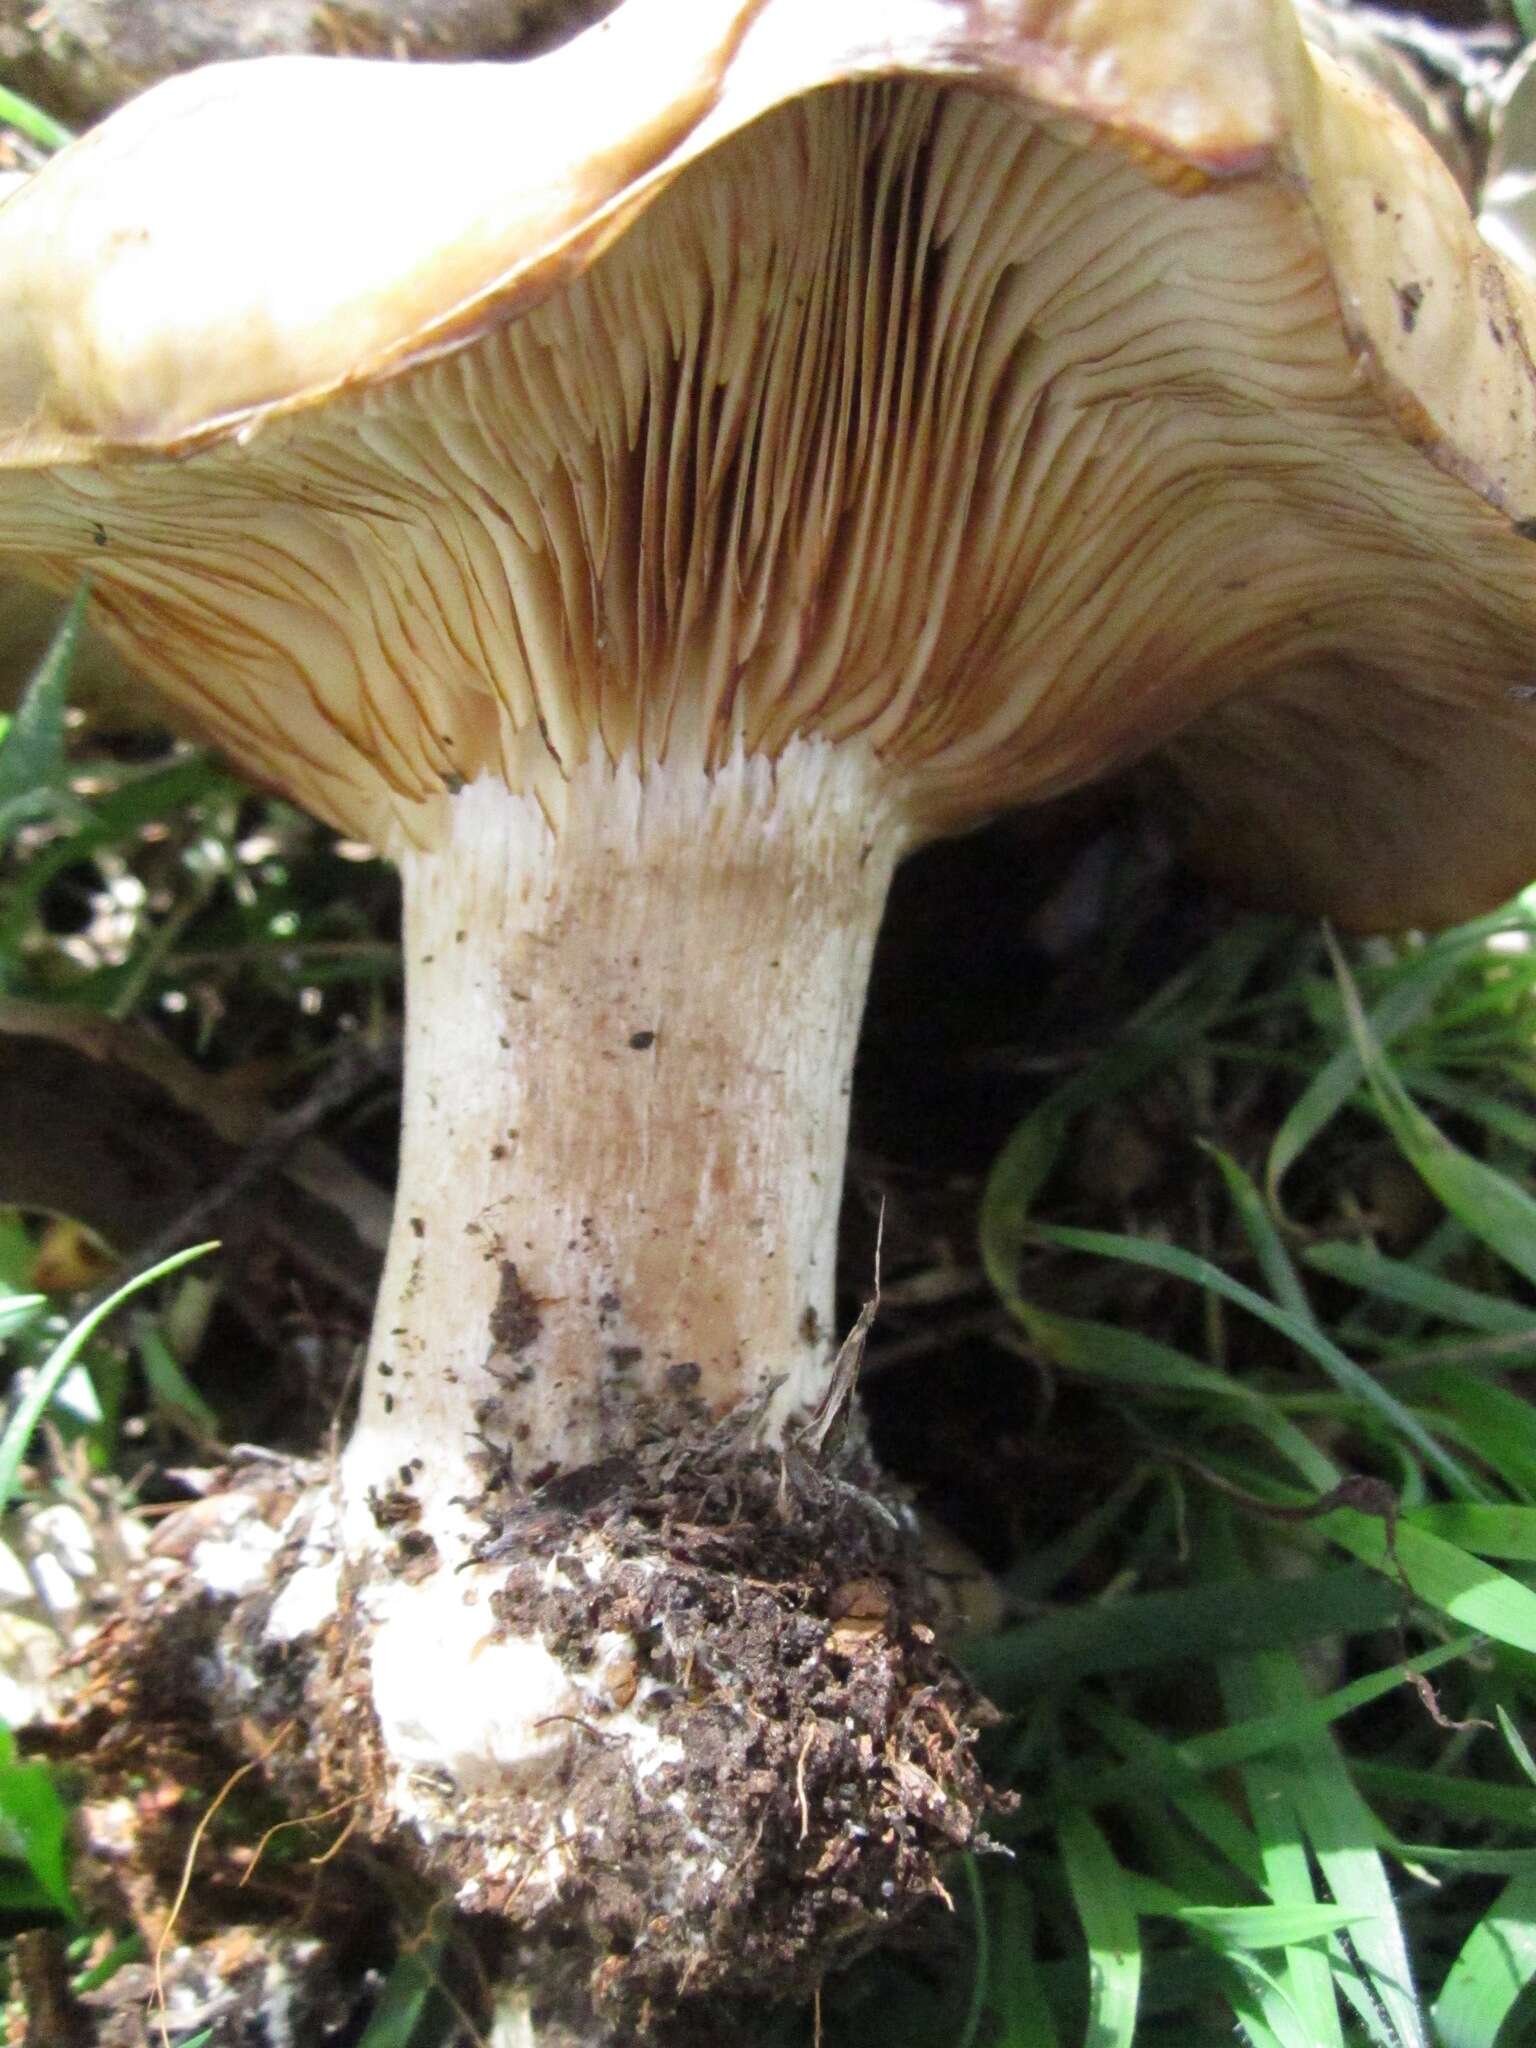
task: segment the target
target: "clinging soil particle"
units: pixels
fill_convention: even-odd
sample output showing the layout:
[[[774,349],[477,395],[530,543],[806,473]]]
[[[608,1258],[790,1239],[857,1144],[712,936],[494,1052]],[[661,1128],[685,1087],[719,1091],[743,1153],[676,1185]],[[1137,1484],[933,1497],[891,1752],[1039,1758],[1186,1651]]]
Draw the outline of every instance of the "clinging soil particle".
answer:
[[[595,1710],[559,1790],[567,1865],[561,1884],[534,1905],[529,1870],[513,1859],[499,1888],[480,1884],[478,1903],[524,1921],[524,1939],[599,1958],[589,1988],[602,2012],[630,2026],[708,1992],[799,1994],[923,1900],[943,1896],[940,1862],[976,1840],[987,1793],[972,1752],[979,1702],[935,1645],[924,1584],[899,1518],[861,1483],[867,1475],[856,1450],[826,1469],[793,1447],[770,1451],[736,1423],[682,1437],[658,1417],[649,1441],[521,1497],[490,1493],[480,1560],[506,1567],[491,1609],[508,1634],[542,1637],[570,1668],[584,1670]],[[524,1799],[516,1820],[537,1841]]]
[[[750,1419],[703,1427],[692,1402],[655,1409],[638,1444],[530,1491],[497,1471],[475,1511],[485,1527],[475,1567],[498,1575],[489,1613],[495,1633],[543,1642],[572,1676],[581,1700],[544,1770],[495,1790],[446,1783],[428,1838],[392,1838],[362,1709],[364,1668],[342,1604],[317,1602],[309,1633],[273,1638],[294,1574],[326,1567],[328,1486],[243,1471],[219,1527],[265,1531],[247,1588],[233,1595],[202,1581],[199,1502],[188,1542],[175,1539],[119,1625],[110,1655],[119,1698],[151,1700],[171,1634],[178,1636],[176,1669],[208,1689],[197,1711],[236,1755],[276,1741],[264,1774],[298,1813],[346,1802],[357,1846],[400,1850],[411,1867],[450,1889],[512,1973],[582,2021],[581,2042],[686,2044],[709,2036],[717,2002],[802,1996],[926,1901],[946,1899],[941,1866],[958,1847],[978,1846],[987,1793],[972,1748],[986,1710],[937,1647],[904,1520],[867,1488],[862,1451],[850,1445],[823,1465],[795,1446],[764,1448]],[[378,1504],[408,1539],[411,1519],[394,1500]],[[399,1570],[432,1568],[402,1551]]]
[[[515,1357],[528,1347],[539,1335],[541,1324],[538,1302],[521,1281],[516,1263],[505,1259],[501,1267],[498,1295],[490,1317],[490,1331],[497,1350],[510,1357]]]

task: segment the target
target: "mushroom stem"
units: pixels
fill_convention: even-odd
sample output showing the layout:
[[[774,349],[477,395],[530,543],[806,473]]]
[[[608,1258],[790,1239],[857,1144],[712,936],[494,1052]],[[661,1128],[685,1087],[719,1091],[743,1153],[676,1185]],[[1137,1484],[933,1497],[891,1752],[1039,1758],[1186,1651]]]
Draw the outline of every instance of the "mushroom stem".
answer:
[[[778,761],[737,755],[717,774],[588,766],[573,776],[554,824],[534,799],[482,780],[455,796],[446,845],[405,859],[409,1010],[404,1128],[396,1211],[349,1476],[376,1485],[426,1449],[448,1495],[483,1487],[488,1444],[526,1481],[612,1453],[632,1440],[637,1403],[693,1398],[712,1419],[762,1396],[778,1422],[820,1396],[831,1351],[834,1264],[851,1069],[872,946],[901,835],[864,754],[799,741]]]
[[[399,1766],[450,1771],[462,1784],[522,1767],[525,1730],[561,1710],[563,1678],[527,1640],[510,1641],[488,1613],[495,1573],[466,1566],[506,1496],[630,1448],[644,1432],[697,1430],[758,1401],[769,1440],[824,1393],[833,1355],[833,1277],[851,1070],[872,945],[904,826],[877,764],[863,747],[796,740],[776,759],[738,753],[718,769],[589,765],[561,785],[559,813],[486,780],[456,794],[444,842],[404,858],[409,993],[405,1117],[396,1213],[358,1423],[343,1464],[346,1539],[383,1750]]]

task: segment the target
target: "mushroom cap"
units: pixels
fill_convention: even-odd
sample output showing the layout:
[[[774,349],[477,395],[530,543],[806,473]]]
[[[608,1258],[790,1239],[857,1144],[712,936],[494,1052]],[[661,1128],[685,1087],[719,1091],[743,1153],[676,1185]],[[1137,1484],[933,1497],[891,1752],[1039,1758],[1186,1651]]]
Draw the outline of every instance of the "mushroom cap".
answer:
[[[295,58],[219,67],[156,87],[0,204],[0,562],[59,589],[89,564],[98,618],[133,660],[249,765],[342,825],[391,845],[434,843],[447,789],[486,773],[535,792],[558,823],[564,778],[591,753],[712,763],[807,736],[870,747],[919,835],[1143,761],[1208,862],[1249,893],[1371,927],[1445,921],[1500,899],[1536,869],[1536,705],[1527,698],[1536,610],[1536,317],[1532,287],[1481,240],[1453,176],[1402,113],[1301,34],[1288,0],[627,0],[596,29],[528,65],[431,67]]]

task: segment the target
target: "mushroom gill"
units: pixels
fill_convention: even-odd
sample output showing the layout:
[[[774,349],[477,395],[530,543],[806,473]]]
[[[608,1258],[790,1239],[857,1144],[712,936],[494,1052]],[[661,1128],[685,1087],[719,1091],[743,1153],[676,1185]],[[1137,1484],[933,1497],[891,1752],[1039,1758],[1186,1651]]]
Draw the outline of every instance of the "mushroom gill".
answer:
[[[490,774],[561,816],[563,781],[579,762],[778,755],[794,737],[867,744],[915,832],[944,829],[998,804],[1048,795],[1142,755],[1224,699],[1358,657],[1425,697],[1465,693],[1470,670],[1520,680],[1525,547],[1490,507],[1424,462],[1362,376],[1305,198],[1278,180],[1215,182],[1004,99],[913,82],[833,87],[775,110],[683,173],[615,247],[557,295],[436,362],[202,450],[190,465],[149,460],[0,478],[22,517],[7,543],[58,584],[76,572],[84,528],[106,536],[90,555],[98,611],[137,660],[241,758],[335,821],[398,849],[444,832],[443,789]],[[1487,584],[1468,589],[1460,563],[1474,550]],[[1486,690],[1493,724],[1519,722]]]

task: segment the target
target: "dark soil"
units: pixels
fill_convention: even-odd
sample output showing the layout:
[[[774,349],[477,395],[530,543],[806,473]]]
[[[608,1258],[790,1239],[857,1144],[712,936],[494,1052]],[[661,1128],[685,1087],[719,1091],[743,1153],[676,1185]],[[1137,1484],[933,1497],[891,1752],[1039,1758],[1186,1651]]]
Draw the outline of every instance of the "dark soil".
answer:
[[[603,1956],[592,1985],[600,2009],[644,2032],[660,2011],[720,1988],[777,1997],[810,1993],[833,1960],[844,1962],[920,1903],[943,1895],[941,1859],[977,1840],[987,1793],[972,1752],[979,1705],[924,1621],[933,1604],[901,1519],[867,1487],[868,1463],[850,1449],[825,1468],[797,1450],[769,1451],[729,1425],[691,1440],[662,1429],[630,1455],[570,1474],[501,1512],[481,1554],[508,1567],[494,1609],[518,1633],[538,1628],[576,1665],[605,1631],[621,1632],[641,1646],[638,1659],[604,1675],[610,1696],[680,1748],[682,1760],[635,1784],[625,1755],[600,1736],[577,1748],[567,1805],[605,1816],[601,1856],[579,1856],[569,1882],[529,1934],[555,1949]],[[549,1569],[596,1537],[616,1561],[596,1587]],[[515,1915],[516,1875],[486,1904]]]
[[[102,1644],[80,1723],[50,1747],[72,1750],[90,1772],[85,1822],[109,1917],[158,1940],[192,1846],[188,1827],[254,1758],[246,1794],[282,1818],[347,1814],[366,1853],[298,1886],[313,1893],[301,1917],[331,1938],[303,1956],[310,2009],[342,1997],[335,1959],[356,1952],[381,1880],[397,1895],[448,1887],[469,1910],[464,1939],[485,1949],[493,1977],[529,1978],[584,2042],[692,2044],[720,2039],[720,1998],[800,1998],[927,1902],[948,1900],[941,1869],[957,1848],[979,1846],[988,1793],[973,1751],[977,1726],[991,1717],[939,1647],[927,1619],[932,1599],[903,1515],[869,1489],[870,1467],[856,1441],[842,1439],[823,1463],[803,1449],[766,1450],[747,1423],[681,1436],[671,1414],[635,1449],[525,1494],[491,1488],[481,1562],[506,1570],[492,1608],[509,1633],[539,1632],[599,1687],[596,1696],[665,1751],[644,1776],[597,1707],[544,1794],[467,1801],[431,1847],[388,1835],[378,1767],[355,1711],[365,1676],[345,1626],[290,1646],[264,1641],[264,1615],[299,1554],[279,1550],[265,1585],[239,1599],[207,1589],[197,1557],[210,1531],[278,1529],[323,1482],[278,1460],[236,1469],[164,1528],[153,1560]],[[280,1868],[272,1895],[242,1893],[255,1825],[248,1813],[232,1845],[200,1837],[178,1923],[171,1982],[194,1988],[235,1925],[296,1920],[295,1873]],[[408,1487],[377,1508],[403,1545],[415,1534]],[[612,1562],[595,1581],[576,1562],[598,1542]],[[548,1883],[551,1825],[560,1840],[558,1882]],[[120,1844],[110,1851],[100,1816],[112,1813]],[[433,1570],[435,1560],[402,1557],[406,1570]]]

